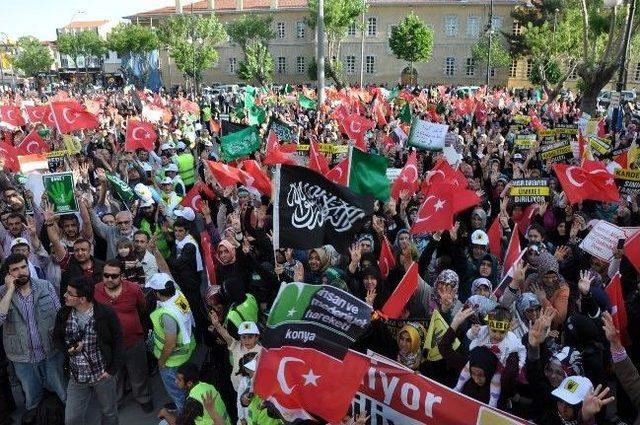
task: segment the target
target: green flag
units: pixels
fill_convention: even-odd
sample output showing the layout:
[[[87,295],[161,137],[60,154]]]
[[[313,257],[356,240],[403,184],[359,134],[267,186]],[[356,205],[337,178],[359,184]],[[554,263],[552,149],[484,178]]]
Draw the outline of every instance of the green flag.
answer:
[[[125,202],[130,202],[136,198],[134,191],[129,187],[127,183],[114,174],[106,173],[106,177],[108,181],[112,184],[112,188],[121,200]]]
[[[409,103],[407,101],[403,107],[400,112],[398,116],[398,117],[402,122],[407,123],[411,123],[412,119],[411,111]]]
[[[387,159],[383,156],[365,153],[356,148],[352,148],[349,177],[349,188],[355,192],[363,195],[367,194],[371,195],[377,199],[385,201],[389,199],[390,195],[390,184],[386,175],[387,169]]]
[[[254,105],[249,110],[248,116],[249,118],[249,125],[260,125],[266,121],[266,113],[264,109]]]
[[[46,174],[42,176],[43,184],[47,197],[53,206],[53,212],[56,214],[61,214],[79,211],[78,210],[78,205],[75,197],[74,190],[73,174],[70,172],[66,172],[62,173],[58,173]]]
[[[299,95],[298,101],[301,107],[305,109],[316,109],[316,101],[313,100],[303,95]]]
[[[293,89],[291,85],[287,84],[285,84],[280,90],[280,94],[283,95],[293,92]]]
[[[258,149],[261,143],[257,128],[253,126],[250,126],[245,129],[232,133],[223,136],[221,140],[221,148],[223,160],[228,162],[237,158],[249,155]]]

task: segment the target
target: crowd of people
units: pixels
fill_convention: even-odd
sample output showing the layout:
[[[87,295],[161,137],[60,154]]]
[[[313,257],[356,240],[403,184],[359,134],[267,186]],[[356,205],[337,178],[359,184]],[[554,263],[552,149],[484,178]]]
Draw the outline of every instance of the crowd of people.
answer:
[[[523,149],[515,143],[517,133],[577,123],[581,116],[579,96],[569,91],[549,100],[538,89],[518,92],[496,88],[465,94],[450,86],[327,90],[327,100],[316,109],[301,106],[295,96],[316,97],[312,89],[300,86],[292,91],[256,90],[253,100],[267,112],[267,120],[258,125],[262,141],[267,139],[270,119],[276,118],[293,129],[296,143],[349,144],[335,112],[342,107],[376,122],[363,139],[366,151],[385,156],[391,168],[403,168],[411,149],[397,134],[408,133],[408,124],[399,118],[407,103],[414,118],[449,124],[447,142],[461,157],[453,166],[480,197],[480,204],[457,214],[453,228],[424,234],[410,231],[426,195],[421,189],[376,204],[376,210],[345,253],[325,245],[306,251],[284,247],[273,251],[271,197],[239,184],[220,184],[207,166],[208,160],[221,161],[220,138],[224,120],[249,123],[243,90],[232,96],[206,98],[189,93],[155,94],[130,88],[87,93],[73,90],[55,95],[84,104],[99,117],[99,128],[74,131],[71,135],[81,146],[80,153],[69,153],[51,170],[73,172],[79,212],[55,215],[50,199],[36,197],[28,176],[7,168],[7,156],[0,157],[0,236],[1,250],[0,323],[3,337],[0,364],[0,423],[9,423],[16,406],[11,386],[19,387],[24,399],[23,424],[83,424],[91,406],[104,424],[119,424],[118,409],[131,397],[146,414],[153,412],[168,424],[282,424],[276,408],[253,392],[252,379],[259,364],[261,332],[282,281],[338,286],[380,310],[413,262],[419,264],[419,284],[405,308],[401,326],[391,326],[379,314],[352,348],[365,353],[369,349],[477,400],[538,424],[634,424],[640,403],[639,344],[640,301],[638,272],[619,246],[608,263],[579,248],[596,218],[623,227],[640,226],[637,194],[623,195],[618,202],[587,201],[570,204],[549,162],[540,159],[541,141]],[[155,125],[157,137],[152,149],[125,150],[126,125],[152,103],[164,113]],[[1,126],[3,143],[15,146],[35,130],[52,151],[66,149],[57,127],[29,121],[22,126]],[[550,195],[543,201],[522,206],[509,196],[509,181],[522,178],[549,178]],[[603,112],[602,132],[615,141],[612,150],[636,149],[638,133],[632,114],[627,113],[620,127]],[[624,336],[614,325],[612,302],[603,288],[619,272],[629,325]],[[438,361],[426,356],[425,339],[433,312],[438,312],[450,326],[436,343],[441,354]],[[505,252],[514,231],[526,253],[515,263],[504,291],[495,292],[504,275]],[[21,107],[47,104],[51,99],[36,91],[4,92],[0,102]],[[417,170],[421,184],[427,184],[443,152],[417,150]],[[154,406],[150,381],[158,373],[171,404]],[[378,265],[384,239],[390,241],[395,265],[385,274]],[[489,227],[496,221],[500,228],[499,255],[490,252]],[[367,412],[347,412],[343,424],[368,424]],[[110,176],[117,176],[136,196],[124,198]],[[182,203],[194,187],[201,187],[202,203]],[[249,156],[262,165],[267,143]],[[325,153],[330,166],[341,162],[342,155]],[[292,154],[303,167],[308,155],[301,151]],[[204,259],[210,252],[215,268],[208,271]],[[640,160],[630,156],[628,168],[638,168]],[[514,125],[515,116],[529,117],[526,123]],[[600,160],[612,164],[612,154]]]

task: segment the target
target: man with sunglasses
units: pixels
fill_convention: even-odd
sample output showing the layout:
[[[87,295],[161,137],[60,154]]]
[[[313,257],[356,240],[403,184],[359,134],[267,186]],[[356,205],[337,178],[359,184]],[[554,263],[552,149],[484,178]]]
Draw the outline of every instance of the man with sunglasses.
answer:
[[[83,202],[80,203],[83,214],[88,210],[93,228],[97,235],[107,242],[107,251],[106,260],[115,259],[117,251],[116,246],[118,240],[125,238],[133,241],[133,235],[138,229],[133,226],[133,218],[131,212],[127,211],[121,211],[116,214],[116,223],[115,227],[109,226],[102,222],[97,214],[92,208],[91,202],[87,198],[83,198]]]
[[[95,285],[94,297],[97,302],[110,306],[116,313],[122,329],[122,333],[124,365],[120,369],[116,376],[118,399],[122,402],[125,385],[125,378],[128,377],[131,387],[133,396],[145,413],[150,413],[153,409],[150,388],[148,380],[148,370],[144,334],[144,327],[140,317],[148,317],[146,310],[146,301],[140,286],[122,278],[123,265],[120,260],[115,259],[106,261],[102,274],[103,280]]]

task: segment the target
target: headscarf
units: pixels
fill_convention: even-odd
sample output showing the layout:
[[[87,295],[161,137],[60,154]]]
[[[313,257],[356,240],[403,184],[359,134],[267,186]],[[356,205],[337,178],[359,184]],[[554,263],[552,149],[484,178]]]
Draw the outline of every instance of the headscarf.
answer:
[[[228,249],[231,255],[231,259],[225,263],[221,259],[217,254],[217,252],[216,251],[216,256],[219,262],[224,265],[229,265],[235,263],[236,259],[236,248],[232,243],[225,239],[222,239],[220,243],[219,241],[218,247],[223,246]]]
[[[398,362],[416,371],[422,362],[422,352],[424,343],[426,336],[426,331],[420,323],[410,322],[401,328],[398,334],[398,342],[402,332],[407,332],[411,341],[410,353],[405,354],[398,352]]]

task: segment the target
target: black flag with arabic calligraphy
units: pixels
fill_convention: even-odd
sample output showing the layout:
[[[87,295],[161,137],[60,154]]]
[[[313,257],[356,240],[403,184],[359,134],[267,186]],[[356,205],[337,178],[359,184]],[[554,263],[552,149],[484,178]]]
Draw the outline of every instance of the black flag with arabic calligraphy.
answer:
[[[331,243],[338,251],[345,251],[366,220],[374,211],[374,198],[368,195],[358,195],[344,186],[338,185],[328,180],[323,176],[305,167],[282,165],[277,167],[274,177],[273,216],[273,238],[274,248],[310,249]]]

